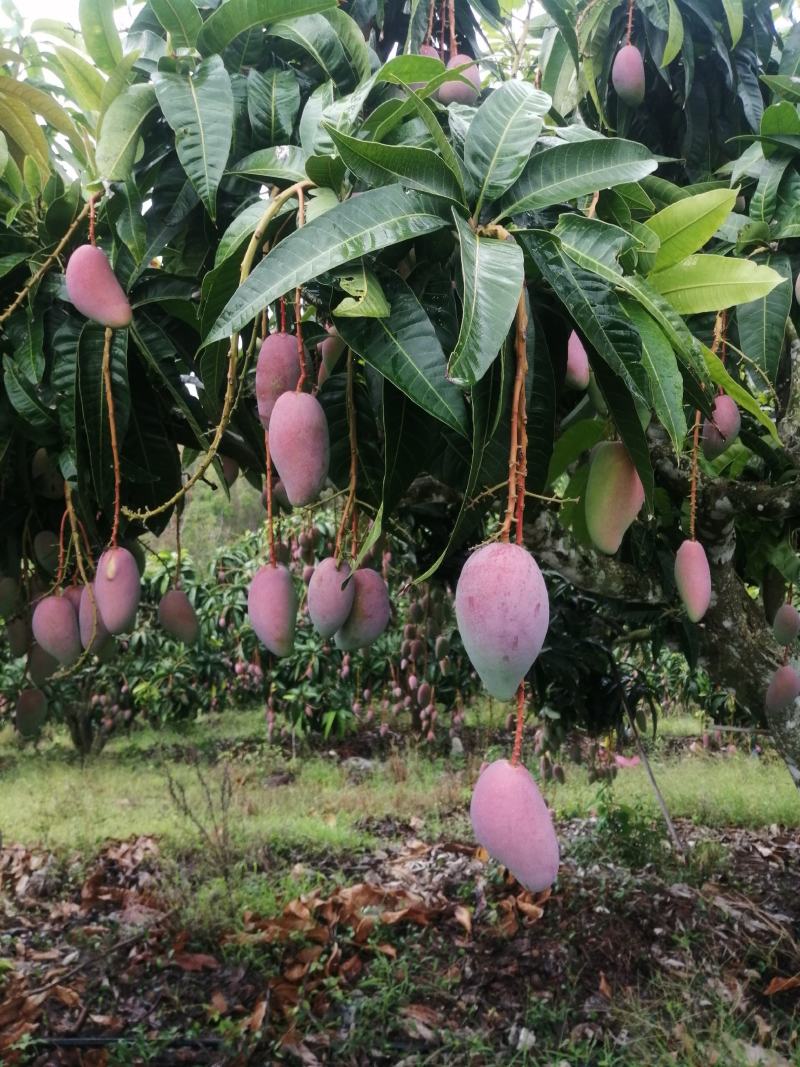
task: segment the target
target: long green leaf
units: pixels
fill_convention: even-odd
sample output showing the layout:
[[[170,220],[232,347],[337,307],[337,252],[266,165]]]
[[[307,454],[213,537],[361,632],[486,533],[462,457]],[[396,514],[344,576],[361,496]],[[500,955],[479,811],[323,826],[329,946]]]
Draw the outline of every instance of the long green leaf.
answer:
[[[688,257],[676,265],[651,275],[649,281],[672,305],[682,315],[721,310],[765,296],[785,281],[776,271],[748,260],[740,260],[722,256],[701,254]]]
[[[446,360],[432,323],[411,289],[399,276],[393,275],[382,287],[392,310],[387,318],[337,319],[337,329],[349,347],[402,392],[432,416],[464,436],[468,435],[468,420],[463,392],[446,378]]]
[[[544,118],[551,106],[550,97],[526,82],[516,80],[502,83],[479,108],[465,139],[464,160],[478,193],[474,211],[477,218],[484,202],[497,199],[519,178],[542,128]]]
[[[457,211],[453,211],[459,238],[463,284],[463,310],[459,336],[448,364],[448,376],[459,385],[472,386],[481,379],[497,356],[515,316],[524,279],[524,261],[521,249],[515,242],[480,236],[474,232]]]
[[[43,402],[35,385],[29,381],[11,357],[5,357],[3,363],[5,388],[8,399],[21,420],[20,428],[25,435],[41,444],[46,443],[55,438],[58,428],[58,422],[54,411]]]
[[[122,48],[118,32],[115,25],[113,4],[106,0],[79,0],[79,20],[84,41],[87,51],[98,67],[109,73],[113,71],[122,58]]]
[[[705,245],[711,238],[733,209],[737,194],[736,190],[723,189],[711,191],[688,197],[666,207],[646,221],[645,225],[659,237],[661,244],[655,259],[654,270],[662,270],[679,262]]]
[[[194,74],[162,72],[156,82],[156,93],[165,118],[175,133],[176,149],[181,164],[212,219],[216,218],[216,193],[227,162],[231,143],[234,119],[234,102],[230,77],[220,56],[211,56],[200,64]]]
[[[199,11],[193,0],[149,0],[149,4],[160,24],[170,36],[173,48],[194,48],[203,24]]]
[[[454,175],[437,153],[429,149],[407,145],[385,145],[379,142],[359,140],[338,131],[326,122],[325,127],[333,140],[345,165],[359,178],[371,186],[392,184],[399,180],[406,187],[444,197],[462,203],[462,192]]]
[[[241,34],[256,27],[262,27],[279,20],[330,10],[337,6],[337,0],[225,0],[205,22],[198,36],[197,47],[203,55],[222,52],[228,44]]]
[[[290,145],[259,149],[240,160],[231,168],[231,173],[249,177],[266,178],[293,183],[306,179],[305,165],[306,155],[300,147]]]
[[[739,346],[744,354],[761,370],[768,381],[774,385],[777,376],[785,335],[785,330],[792,303],[792,268],[789,256],[784,253],[769,253],[759,258],[759,262],[773,268],[790,284],[777,286],[767,295],[740,305],[735,312],[739,335]]]
[[[775,442],[781,444],[775,424],[751,395],[741,384],[731,377],[720,358],[703,344],[702,350],[710,376],[713,382],[718,385],[742,408],[750,412],[768,431]]]
[[[541,209],[617,185],[641,180],[657,168],[657,162],[647,148],[634,142],[612,138],[567,143],[535,154],[525,168],[520,178],[511,188],[501,202],[501,212],[497,218],[510,216],[521,212]]]
[[[39,89],[27,82],[8,77],[0,77],[0,94],[17,98],[28,106],[30,110],[44,118],[48,124],[68,138],[71,147],[81,160],[86,160],[85,147],[78,129],[64,108],[49,93]]]
[[[157,103],[155,91],[150,84],[136,84],[130,86],[114,99],[104,117],[96,151],[96,163],[98,175],[105,180],[125,182],[129,178],[134,164],[141,125],[148,114],[155,108]]]
[[[625,310],[637,329],[642,343],[642,363],[648,378],[653,406],[657,417],[670,436],[676,453],[680,455],[686,443],[687,427],[683,404],[683,380],[672,346],[658,325],[639,305],[629,300],[624,303]]]
[[[442,228],[450,222],[442,213],[442,201],[405,191],[398,185],[367,191],[360,197],[346,201],[292,233],[273,248],[229,301],[203,344],[209,344],[239,330],[267,305],[288,291],[333,268],[392,244]]]
[[[263,72],[253,69],[249,72],[247,81],[248,99],[248,113],[253,133],[260,143],[264,143],[268,146],[281,145],[291,140],[299,113],[301,100],[299,80],[292,70],[270,68]]]
[[[336,31],[331,23],[320,14],[301,15],[293,11],[290,19],[275,22],[270,25],[269,30],[270,35],[279,37],[292,43],[306,52],[321,69],[326,79],[330,79],[340,91],[351,87],[358,79]]]

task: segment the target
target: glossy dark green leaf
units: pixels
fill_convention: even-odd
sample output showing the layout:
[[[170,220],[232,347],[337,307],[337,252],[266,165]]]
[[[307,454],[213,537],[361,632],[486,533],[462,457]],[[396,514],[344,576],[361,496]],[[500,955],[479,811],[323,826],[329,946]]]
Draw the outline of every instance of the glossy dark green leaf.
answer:
[[[197,42],[198,36],[202,27],[202,20],[196,4],[191,0],[149,0],[149,5],[161,25],[170,36],[173,48],[193,48]]]
[[[259,143],[271,146],[288,143],[291,139],[300,110],[300,88],[297,76],[292,70],[270,68],[263,72],[253,69],[249,72],[247,80],[247,95],[248,113],[253,133]]]
[[[641,339],[642,349],[641,363],[647,375],[653,408],[659,420],[668,433],[677,454],[681,454],[686,444],[687,426],[684,410],[683,381],[675,354],[669,341],[657,324],[638,304],[628,300],[625,305],[626,312],[636,328]]]
[[[225,0],[205,22],[197,38],[197,48],[205,55],[222,52],[236,37],[256,27],[262,27],[279,20],[334,9],[338,0]]]
[[[756,261],[771,267],[779,273],[789,284],[779,285],[768,294],[755,300],[739,305],[736,314],[739,336],[739,346],[744,354],[762,373],[768,382],[774,385],[777,375],[784,343],[786,326],[792,302],[792,264],[786,253],[766,253],[756,257]]]
[[[300,148],[290,144],[258,150],[241,159],[231,168],[230,173],[242,176],[292,183],[306,180],[305,161],[305,152]]]

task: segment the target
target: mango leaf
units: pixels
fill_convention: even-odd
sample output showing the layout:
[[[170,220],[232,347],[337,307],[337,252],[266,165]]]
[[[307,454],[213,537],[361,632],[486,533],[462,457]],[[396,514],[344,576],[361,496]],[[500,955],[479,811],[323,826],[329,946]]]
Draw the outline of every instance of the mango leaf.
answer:
[[[564,304],[583,335],[616,375],[620,377],[631,392],[644,400],[641,388],[641,342],[638,334],[627,318],[611,285],[571,259],[556,236],[545,230],[518,231],[517,237],[533,260],[559,300]]]
[[[30,110],[44,118],[49,125],[69,139],[70,146],[80,160],[85,162],[86,158],[85,146],[78,130],[68,113],[54,98],[51,94],[37,88],[26,81],[21,81],[8,77],[0,77],[0,95],[15,98],[27,105]]]
[[[666,68],[679,54],[682,48],[684,39],[684,26],[681,14],[675,0],[668,0],[669,15],[667,39],[661,61],[661,67]]]
[[[313,14],[301,15],[293,10],[291,18],[272,23],[269,27],[269,34],[286,40],[304,50],[320,68],[325,78],[331,80],[340,91],[344,91],[358,80],[335,29],[321,14]]]
[[[731,47],[735,48],[741,37],[743,29],[744,14],[742,0],[722,0],[722,4],[728,24],[731,40]]]
[[[96,150],[96,164],[98,176],[108,181],[127,181],[133,168],[142,122],[157,105],[156,93],[150,84],[136,84],[128,87],[113,100],[104,117]]]
[[[390,308],[378,278],[371,270],[364,269],[363,262],[359,268],[337,272],[337,282],[349,295],[333,309],[333,316],[340,317],[386,318],[390,313]]]
[[[239,330],[266,306],[288,291],[327,271],[384,247],[443,228],[450,221],[442,214],[442,201],[404,190],[396,185],[368,191],[358,198],[348,200],[310,222],[279,242],[258,265],[229,301],[203,343],[209,344]]]
[[[775,383],[784,342],[785,330],[792,303],[792,268],[790,258],[784,253],[768,253],[759,257],[757,261],[774,269],[790,284],[777,286],[770,293],[758,299],[739,305],[736,312],[736,318],[739,335],[739,345],[743,353],[759,368],[770,383]]]
[[[777,155],[771,158],[764,160],[760,168],[759,180],[750,202],[750,215],[752,219],[768,223],[772,222],[776,214],[778,205],[778,194],[785,173],[791,161],[786,155]]]
[[[96,499],[106,507],[113,499],[114,479],[108,411],[102,373],[105,328],[88,322],[81,331],[75,399],[78,456],[85,461],[78,467],[89,472]],[[127,367],[128,330],[115,330],[112,338],[110,367],[118,443],[122,446],[127,430],[131,407]]]
[[[574,26],[574,17],[571,10],[560,0],[542,0],[542,6],[557,27],[561,35],[566,43],[576,70],[580,67],[580,59],[579,48]]]
[[[225,170],[232,137],[234,118],[234,103],[230,78],[221,57],[211,56],[200,64],[194,73],[161,72],[155,84],[158,101],[168,123],[175,133],[176,151],[183,168],[212,219],[216,218],[216,196],[218,187]]]
[[[356,431],[358,458],[358,494],[360,500],[365,500],[376,508],[380,505],[384,471],[384,462],[379,445],[379,430],[370,393],[362,375],[356,367],[354,386],[354,397],[356,413]],[[325,413],[330,435],[330,475],[335,484],[346,484],[349,476],[350,461],[349,429],[346,399],[346,373],[335,373],[328,378],[319,392],[318,397]]]
[[[197,42],[198,36],[203,25],[201,16],[193,0],[149,0],[149,5],[161,25],[170,36],[173,48],[193,48]]]
[[[127,182],[116,195],[122,206],[115,223],[118,235],[128,249],[135,262],[137,269],[142,269],[145,265],[145,258],[147,250],[147,239],[146,224],[142,214],[142,200],[137,188],[132,182]]]
[[[113,5],[106,0],[79,0],[79,20],[86,50],[99,68],[109,73],[113,71],[122,58],[122,47],[115,23]]]
[[[526,82],[514,80],[502,83],[480,106],[465,139],[464,162],[478,192],[474,213],[477,218],[485,201],[495,200],[517,180],[525,165],[542,128],[544,118],[551,106],[550,97]]]
[[[360,179],[371,186],[392,184],[399,181],[408,188],[445,197],[462,203],[462,192],[453,174],[437,153],[429,149],[407,145],[386,145],[378,142],[360,140],[337,131],[326,122],[325,127],[330,135],[345,165]]]
[[[596,444],[607,436],[607,430],[603,420],[596,418],[586,418],[574,423],[561,433],[555,442],[545,485],[552,485],[567,469]]]
[[[464,436],[468,434],[468,419],[463,392],[445,377],[446,360],[432,323],[411,289],[399,276],[393,274],[383,287],[391,309],[389,317],[378,319],[349,319],[337,321],[337,329],[347,344],[366,362],[429,414]]]
[[[740,407],[749,412],[766,428],[775,442],[781,444],[777,429],[774,423],[748,391],[730,376],[721,360],[707,346],[701,345],[702,351],[710,377],[714,383],[722,388]]]
[[[453,214],[459,238],[463,284],[462,304],[463,310],[459,335],[448,364],[448,377],[459,385],[472,386],[481,379],[497,356],[515,316],[524,279],[524,262],[522,252],[517,243],[478,235],[454,209]]]
[[[230,170],[231,173],[249,177],[266,178],[293,183],[305,180],[305,154],[302,148],[291,145],[262,149],[252,153],[238,161]]]
[[[355,73],[357,82],[362,82],[369,78],[371,74],[370,52],[365,41],[364,34],[355,20],[349,15],[338,8],[323,12],[323,17],[331,25],[347,55],[351,66]]]
[[[36,386],[28,380],[13,358],[6,356],[3,361],[5,389],[9,400],[20,419],[20,429],[24,435],[41,444],[48,443],[57,437],[58,423],[55,412],[44,403]]]
[[[290,141],[298,118],[301,100],[299,81],[294,71],[277,68],[270,68],[263,72],[254,69],[250,70],[247,80],[247,91],[248,115],[255,138],[269,146],[280,145]]]
[[[526,383],[527,405],[527,429],[528,445],[526,459],[527,467],[526,486],[532,492],[542,493],[547,486],[547,476],[555,442],[557,419],[557,395],[553,364],[545,333],[535,321],[529,299],[526,292],[526,312],[528,316],[526,335],[526,353],[528,365],[528,374]]]
[[[102,75],[80,55],[72,49],[58,45],[54,46],[55,56],[50,62],[66,88],[68,96],[78,104],[82,111],[99,113],[102,109],[102,97],[104,82]]]
[[[765,296],[785,280],[771,267],[759,265],[749,260],[740,260],[722,256],[701,254],[690,256],[673,266],[653,274],[648,278],[653,287],[666,298],[681,315],[721,310]]]
[[[657,168],[657,162],[646,147],[630,141],[613,138],[580,141],[557,146],[535,154],[525,168],[520,178],[511,188],[501,202],[498,218],[514,215],[524,211],[538,210],[621,184],[639,181]]]
[[[640,306],[631,300],[626,300],[623,307],[639,333],[642,346],[642,356],[641,361],[647,375],[653,407],[660,422],[669,435],[676,453],[680,456],[686,443],[687,427],[683,404],[683,379],[672,346],[658,325]]]
[[[714,190],[685,198],[669,205],[643,223],[659,237],[661,244],[656,256],[654,270],[662,270],[679,262],[705,245],[712,237],[733,209],[738,190]]]
[[[337,5],[337,0],[225,0],[204,23],[197,39],[197,47],[203,55],[222,52],[228,44],[245,31],[284,19],[334,9]]]
[[[27,380],[34,384],[41,382],[45,368],[44,343],[44,325],[41,310],[36,316],[32,312],[31,307],[27,306],[14,315],[8,323],[7,330],[13,351],[15,364]]]
[[[42,130],[29,108],[20,100],[13,97],[0,95],[0,128],[9,139],[14,142],[25,155],[31,157],[46,174],[49,170],[49,146]]]

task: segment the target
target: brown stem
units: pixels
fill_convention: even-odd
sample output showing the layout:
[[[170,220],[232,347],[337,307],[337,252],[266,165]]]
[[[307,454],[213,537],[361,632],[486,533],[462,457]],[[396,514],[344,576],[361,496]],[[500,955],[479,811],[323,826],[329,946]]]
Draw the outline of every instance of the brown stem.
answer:
[[[449,39],[449,52],[451,60],[458,53],[458,49],[456,33],[455,0],[448,0]]]
[[[510,762],[512,766],[516,766],[519,762],[521,756],[521,752],[523,735],[525,710],[525,682],[524,679],[520,682],[517,692],[517,706],[515,734],[511,758]]]
[[[220,420],[211,444],[192,475],[177,493],[155,508],[138,511],[123,509],[124,514],[129,518],[139,521],[145,521],[173,507],[203,476],[215,458],[233,412],[236,391],[239,333],[235,332],[231,338],[228,364],[227,383]],[[240,273],[240,285],[244,282],[249,274],[256,251],[271,220],[286,201],[297,194],[299,189],[312,188],[313,182],[303,181],[286,189],[272,200],[262,216],[245,253]]]
[[[65,556],[64,539],[65,523],[68,516],[66,508],[61,519],[59,534],[59,550],[58,569],[56,579],[56,586],[60,587],[63,581],[64,576]]]
[[[96,234],[95,225],[96,221],[95,212],[95,196],[91,196],[89,200],[89,228],[88,233],[89,241],[92,246],[96,246]]]
[[[430,45],[433,32],[434,17],[435,15],[436,0],[429,0],[429,9],[428,20],[425,39],[423,43],[429,45]]]
[[[181,532],[181,521],[183,508],[179,506],[176,510],[176,571],[175,575],[174,588],[179,589],[181,585],[182,553]]]
[[[78,660],[66,670],[62,670],[53,676],[53,680],[64,678],[78,671],[91,655],[91,651],[97,632],[98,611],[93,588],[89,578],[83,556],[81,545],[81,532],[82,524],[77,517],[74,506],[71,488],[68,481],[65,484],[65,512],[69,517],[72,543],[75,550],[77,568],[88,594],[92,608],[92,630],[84,650]]]
[[[522,384],[517,407],[518,438],[517,489],[516,541],[519,546],[523,544],[523,533],[524,509],[526,493],[527,455],[527,418],[525,384],[528,369],[526,345],[528,320],[526,306],[526,295],[523,287],[517,309],[515,342],[516,348],[517,374]]]
[[[518,471],[519,467],[520,427],[520,404],[524,410],[525,400],[524,384],[527,367],[524,350],[527,321],[525,309],[525,292],[523,287],[517,312],[517,331],[515,340],[516,356],[516,369],[511,409],[509,457],[508,467],[509,471],[507,501],[504,519],[501,527],[500,538],[503,542],[509,542],[512,522],[514,520],[519,490]],[[521,334],[522,342],[520,346],[520,324],[524,321]]]
[[[296,388],[296,392],[302,392],[307,378],[307,371],[301,323],[302,319],[301,291],[298,286],[295,291],[295,329],[297,341],[298,356],[301,373]],[[298,226],[302,227],[305,222],[305,203],[303,189],[298,189]]]
[[[85,206],[65,233],[53,251],[17,295],[12,303],[0,316],[0,325],[4,322],[16,311],[32,288],[36,285],[52,266],[68,243],[90,210],[91,200]]]
[[[273,487],[271,458],[268,432],[265,429],[266,483],[267,523],[268,535],[269,557],[271,566],[276,568],[277,562],[274,534],[273,501]]]
[[[103,356],[102,361],[102,373],[107,407],[114,475],[114,508],[111,538],[111,547],[116,549],[118,542],[120,511],[121,476],[114,399],[113,395],[110,364],[113,335],[113,328],[107,327],[105,331]]]
[[[635,0],[629,0],[628,7],[626,37],[626,44],[631,45],[634,12]]]
[[[698,451],[701,413],[699,409],[695,411],[691,464],[690,505],[690,538],[693,542],[695,538],[697,499],[698,463]]]
[[[447,0],[442,0],[440,10],[440,18],[441,26],[440,30],[439,51],[442,62],[445,62],[445,38],[447,19]]]

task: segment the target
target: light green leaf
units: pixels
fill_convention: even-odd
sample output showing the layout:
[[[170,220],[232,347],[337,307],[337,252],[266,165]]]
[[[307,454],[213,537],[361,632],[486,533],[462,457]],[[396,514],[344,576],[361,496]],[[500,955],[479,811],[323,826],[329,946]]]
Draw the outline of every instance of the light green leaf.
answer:
[[[524,279],[524,262],[522,252],[516,242],[478,236],[454,208],[453,213],[459,237],[463,283],[463,310],[458,340],[448,362],[448,377],[459,385],[472,386],[482,378],[497,356],[515,316]]]
[[[356,319],[337,322],[337,328],[348,346],[418,405],[435,418],[465,436],[468,432],[468,420],[463,392],[446,378],[446,360],[432,323],[411,289],[398,275],[392,275],[385,285],[385,292],[391,307],[390,316],[379,319]]]
[[[27,106],[31,111],[45,119],[48,125],[67,137],[72,149],[81,160],[86,160],[85,148],[80,133],[69,115],[54,98],[50,93],[40,90],[26,81],[21,81],[8,77],[0,77],[0,95],[17,99]]]
[[[702,351],[710,377],[715,384],[719,386],[742,408],[750,412],[769,432],[777,444],[781,443],[774,423],[747,390],[730,376],[721,360],[707,346],[701,345]]]
[[[50,153],[49,146],[42,130],[29,108],[20,100],[14,97],[0,95],[0,128],[8,138],[18,146],[25,155],[31,156],[43,171],[48,172],[50,168]]]
[[[111,104],[104,118],[96,151],[96,164],[98,176],[109,181],[126,181],[130,175],[134,164],[141,125],[148,114],[155,108],[157,103],[155,91],[150,84],[136,84],[130,86],[117,96]]]
[[[500,218],[526,211],[538,210],[621,184],[638,181],[656,169],[658,163],[644,146],[625,140],[609,138],[564,144],[535,154],[525,168],[520,178],[502,200]]]
[[[790,258],[784,253],[769,253],[759,258],[759,262],[774,268],[790,284],[778,286],[765,296],[740,305],[735,312],[739,335],[739,346],[744,354],[760,369],[771,384],[775,383],[784,342],[785,330],[792,303],[792,270]]]
[[[105,80],[98,70],[72,49],[61,46],[55,46],[54,68],[64,85],[69,97],[76,102],[83,112],[101,113],[102,108],[102,97]]]
[[[681,14],[675,0],[668,0],[669,12],[669,20],[668,35],[661,63],[661,68],[666,68],[679,54],[683,45],[684,35],[684,26]]]
[[[160,24],[170,36],[173,48],[193,48],[197,42],[198,36],[202,27],[202,18],[193,0],[149,0],[149,4]]]
[[[642,344],[641,362],[646,372],[655,413],[662,425],[667,430],[677,454],[681,454],[686,443],[687,427],[683,404],[683,381],[675,354],[670,343],[660,328],[642,308],[631,300],[626,300],[623,305],[627,314],[638,331]]]
[[[161,72],[155,85],[158,101],[168,123],[175,133],[176,151],[184,170],[212,219],[216,218],[216,193],[227,162],[232,136],[234,117],[234,101],[229,75],[220,56],[211,56],[200,64],[193,74]]]
[[[480,106],[465,139],[464,161],[478,191],[474,213],[477,218],[484,203],[498,198],[519,178],[542,128],[543,119],[551,107],[550,97],[526,82],[514,80],[502,83]]]
[[[741,260],[715,255],[692,255],[674,266],[650,275],[649,282],[683,315],[721,310],[765,296],[785,280],[771,267],[759,265],[749,260]]]
[[[279,181],[298,182],[306,179],[305,164],[305,153],[302,149],[292,145],[285,145],[256,151],[240,160],[231,168],[230,173],[263,179],[267,178]]]
[[[122,48],[119,36],[114,20],[114,8],[110,0],[79,0],[79,19],[86,50],[98,67],[109,73],[113,71],[122,58]]]
[[[337,0],[225,0],[205,22],[197,38],[197,47],[203,55],[222,52],[236,37],[248,30],[265,26],[276,21],[332,9],[337,6]]]
[[[731,40],[731,47],[735,47],[742,36],[744,15],[742,0],[721,0],[728,24]]]
[[[362,31],[356,21],[342,10],[336,8],[325,12],[323,16],[331,25],[348,56],[351,66],[356,74],[356,81],[361,82],[369,78],[371,73],[371,67],[369,51]]]
[[[364,268],[363,264],[355,269],[337,272],[337,283],[350,295],[341,301],[333,310],[333,315],[337,317],[374,318],[386,318],[390,313],[390,308],[377,277],[373,272]]]
[[[736,200],[737,190],[723,190],[710,191],[682,199],[664,208],[644,223],[660,238],[661,244],[655,260],[654,270],[662,270],[675,264],[705,245],[732,211]]]
[[[348,200],[286,237],[271,250],[229,301],[205,340],[206,345],[238,331],[267,305],[288,291],[327,271],[384,247],[437,230],[449,224],[440,200],[404,190],[397,185],[368,191],[358,198]]]

